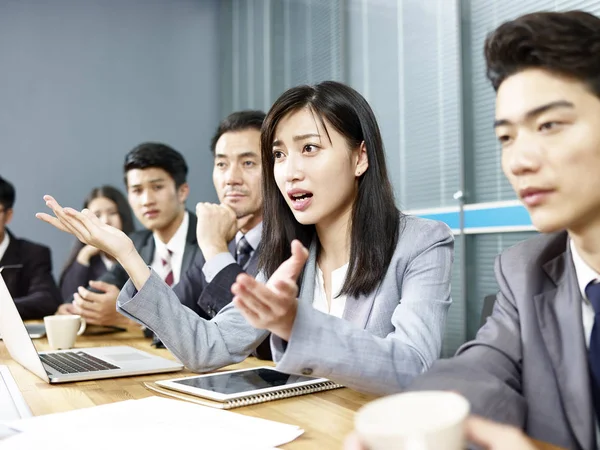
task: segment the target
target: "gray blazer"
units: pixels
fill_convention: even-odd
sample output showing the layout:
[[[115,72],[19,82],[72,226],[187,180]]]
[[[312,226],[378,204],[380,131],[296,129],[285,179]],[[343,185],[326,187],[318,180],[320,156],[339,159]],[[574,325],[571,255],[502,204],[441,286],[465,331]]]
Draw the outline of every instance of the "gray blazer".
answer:
[[[439,222],[408,216],[403,218],[399,240],[386,274],[378,288],[368,296],[347,299],[343,320],[320,312],[312,307],[316,259],[316,245],[311,248],[302,283],[298,309],[290,340],[285,349],[281,339],[272,337],[271,345],[277,369],[288,373],[327,377],[357,390],[383,394],[400,390],[416,376],[426,370],[439,357],[450,298],[450,284],[453,255],[453,237],[448,227]],[[153,330],[167,347],[191,370],[199,372],[209,371],[243,360],[267,337],[269,331],[252,328],[233,305],[228,305],[211,321],[204,320],[180,303],[175,294],[153,273],[138,293],[130,280],[123,288],[117,302],[118,311]]]
[[[450,389],[459,391],[471,401],[473,412],[492,419],[513,424],[523,428],[531,437],[570,449],[595,449],[595,424],[586,348],[582,320],[582,301],[566,232],[538,236],[508,249],[496,259],[496,275],[500,288],[492,315],[478,333],[475,340],[464,345],[452,359],[437,362],[428,373],[416,379],[409,389]]]

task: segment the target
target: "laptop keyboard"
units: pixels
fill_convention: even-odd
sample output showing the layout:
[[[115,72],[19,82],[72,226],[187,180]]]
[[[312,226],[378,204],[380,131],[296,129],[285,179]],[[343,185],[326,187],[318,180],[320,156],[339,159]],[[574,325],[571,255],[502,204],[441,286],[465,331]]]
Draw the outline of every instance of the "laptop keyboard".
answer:
[[[75,352],[64,352],[49,354],[40,354],[39,356],[43,363],[63,374],[79,373],[118,369],[120,367],[107,363],[107,362],[81,351],[77,351]]]

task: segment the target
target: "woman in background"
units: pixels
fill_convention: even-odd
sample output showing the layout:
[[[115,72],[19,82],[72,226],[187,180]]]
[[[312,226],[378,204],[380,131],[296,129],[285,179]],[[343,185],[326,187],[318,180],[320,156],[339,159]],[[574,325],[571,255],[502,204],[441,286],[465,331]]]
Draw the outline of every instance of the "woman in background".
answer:
[[[90,280],[97,280],[114,265],[115,259],[110,255],[90,245],[86,245],[76,240],[61,273],[59,284],[63,300],[69,301],[79,286],[87,286]],[[121,230],[126,234],[130,234],[134,229],[132,212],[124,195],[117,189],[111,186],[106,185],[99,187],[93,188],[84,201],[83,208],[87,208],[104,223]],[[65,308],[64,304],[61,308]]]

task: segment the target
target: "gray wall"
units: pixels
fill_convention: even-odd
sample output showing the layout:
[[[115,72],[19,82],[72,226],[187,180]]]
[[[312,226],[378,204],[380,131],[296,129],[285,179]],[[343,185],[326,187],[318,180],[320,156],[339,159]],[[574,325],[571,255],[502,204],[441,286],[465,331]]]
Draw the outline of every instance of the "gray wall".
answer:
[[[158,140],[169,144],[184,154],[190,167],[191,195],[187,205],[192,208],[198,200],[216,200],[211,179],[212,160],[209,151],[209,139],[220,117],[219,108],[218,0],[89,0],[19,1],[3,0],[0,6],[0,173],[15,185],[17,192],[15,215],[11,228],[16,234],[49,245],[52,249],[56,275],[72,243],[72,238],[36,220],[34,213],[45,209],[42,199],[43,193],[51,193],[65,204],[79,207],[84,197],[93,186],[109,183],[123,189],[122,164],[124,154],[141,141]]]

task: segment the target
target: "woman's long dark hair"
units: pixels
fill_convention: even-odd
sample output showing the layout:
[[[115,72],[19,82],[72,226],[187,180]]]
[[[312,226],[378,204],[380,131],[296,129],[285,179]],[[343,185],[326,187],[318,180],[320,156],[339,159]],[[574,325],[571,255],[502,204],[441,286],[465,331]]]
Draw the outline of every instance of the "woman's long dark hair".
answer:
[[[366,100],[355,90],[339,82],[328,81],[312,86],[300,86],[289,89],[278,98],[268,113],[261,131],[261,143],[264,207],[263,228],[259,266],[269,278],[279,265],[291,255],[290,245],[293,239],[299,239],[307,248],[316,235],[315,225],[302,225],[297,221],[278,188],[274,176],[274,160],[272,151],[275,134],[279,122],[289,114],[307,106],[327,132],[326,121],[345,137],[350,148],[355,149],[364,141],[368,158],[368,169],[358,180],[358,191],[352,210],[350,259],[346,278],[340,294],[355,297],[373,292],[384,277],[395,249],[399,235],[401,214],[395,205],[393,190],[387,174],[384,148],[379,128],[373,112]]]
[[[127,234],[129,234],[135,230],[131,209],[124,195],[117,189],[108,185],[104,185],[100,187],[93,188],[84,201],[83,208],[88,208],[89,205],[94,199],[102,197],[106,198],[112,201],[116,204],[118,213],[120,217],[122,225],[122,231]],[[59,285],[61,284],[66,271],[76,259],[79,252],[84,246],[84,244],[78,240],[76,240],[61,272]]]

